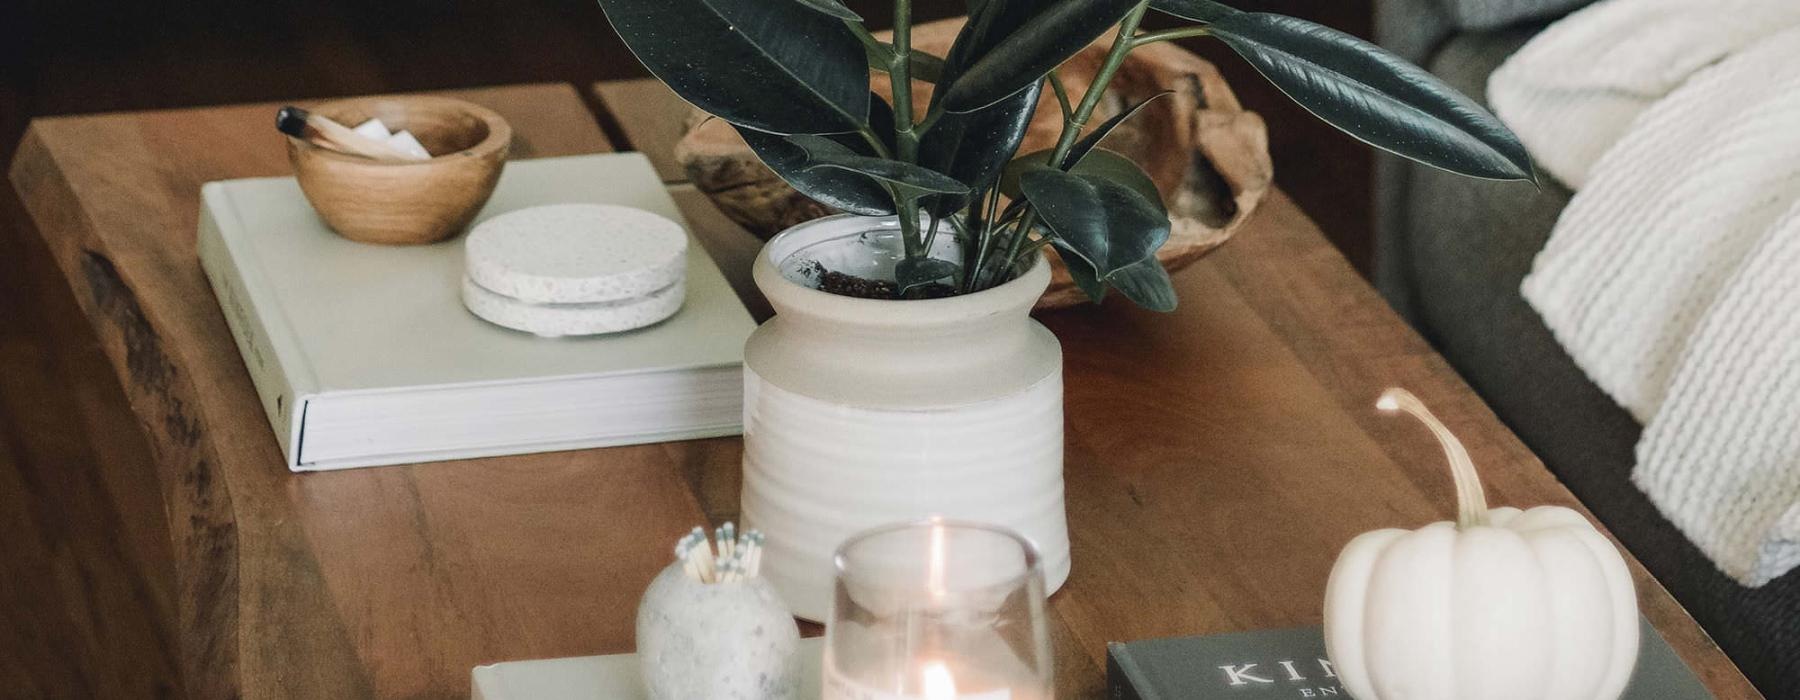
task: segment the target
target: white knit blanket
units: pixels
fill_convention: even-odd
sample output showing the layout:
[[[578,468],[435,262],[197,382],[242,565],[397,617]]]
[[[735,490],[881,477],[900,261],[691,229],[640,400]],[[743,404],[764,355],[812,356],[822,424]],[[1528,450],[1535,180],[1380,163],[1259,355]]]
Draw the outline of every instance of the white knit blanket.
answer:
[[[1800,0],[1606,0],[1549,28],[1493,75],[1488,90],[1497,112],[1521,137],[1541,165],[1577,189],[1521,290],[1580,368],[1645,426],[1632,479],[1669,518],[1726,573],[1747,585],[1760,586],[1800,564]]]

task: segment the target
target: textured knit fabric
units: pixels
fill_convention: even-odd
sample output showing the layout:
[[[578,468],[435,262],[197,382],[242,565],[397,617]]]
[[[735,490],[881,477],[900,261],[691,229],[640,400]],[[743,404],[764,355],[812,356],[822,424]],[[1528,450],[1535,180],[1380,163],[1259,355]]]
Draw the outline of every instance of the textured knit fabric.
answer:
[[[1553,24],[1494,73],[1488,87],[1494,111],[1519,134],[1540,168],[1576,190],[1586,185],[1590,169],[1646,108],[1689,79],[1695,72],[1782,29],[1800,24],[1800,2],[1789,0],[1605,0]]]
[[[1663,406],[1647,426],[1639,446],[1634,481],[1655,499],[1661,509],[1729,574],[1757,587],[1800,564],[1800,208],[1797,204],[1755,245],[1695,330],[1682,357]]]
[[[1800,169],[1800,91],[1800,30],[1790,30],[1706,70],[1645,112],[1631,131],[1595,166],[1593,181],[1576,193],[1522,289],[1572,355],[1600,385],[1641,422],[1647,423],[1661,404],[1677,358],[1698,321],[1748,251],[1794,200],[1796,169]]]
[[[1404,262],[1384,270],[1382,294],[1394,300],[1396,281],[1413,293],[1413,324],[1508,427],[1680,603],[1752,682],[1771,698],[1794,697],[1800,688],[1800,573],[1791,572],[1759,588],[1747,588],[1723,573],[1675,527],[1630,479],[1642,426],[1584,376],[1519,293],[1520,284],[1572,194],[1553,180],[1536,189],[1529,184],[1475,180],[1407,162],[1406,175],[1389,195],[1398,202],[1397,235],[1381,239],[1385,263]],[[1458,33],[1419,62],[1454,87],[1480,100],[1489,75],[1540,27],[1512,27],[1496,32]]]
[[[1748,585],[1761,585],[1800,562],[1800,549],[1784,520],[1800,501],[1800,455],[1790,446],[1800,413],[1800,390],[1772,381],[1795,369],[1781,346],[1800,345],[1800,327],[1784,322],[1795,313],[1769,274],[1757,274],[1757,258],[1782,249],[1778,240],[1794,227],[1784,218],[1800,199],[1800,28],[1794,24],[1703,68],[1647,108],[1593,168],[1588,183],[1575,194],[1521,290],[1575,361],[1605,391],[1647,426],[1634,479],[1668,517],[1726,573]],[[1595,38],[1546,32],[1538,41]],[[1743,430],[1774,431],[1752,441]],[[1679,377],[1680,391],[1668,401]]]

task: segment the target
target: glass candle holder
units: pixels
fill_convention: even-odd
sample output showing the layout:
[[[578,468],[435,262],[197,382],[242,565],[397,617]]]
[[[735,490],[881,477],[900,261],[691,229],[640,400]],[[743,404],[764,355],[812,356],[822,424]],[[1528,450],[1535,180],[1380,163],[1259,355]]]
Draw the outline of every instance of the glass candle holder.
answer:
[[[876,528],[851,537],[835,553],[835,594],[827,628],[823,667],[823,697],[827,700],[1048,700],[1053,697],[1054,672],[1045,611],[1045,584],[1037,549],[1019,534],[998,526],[938,519]]]

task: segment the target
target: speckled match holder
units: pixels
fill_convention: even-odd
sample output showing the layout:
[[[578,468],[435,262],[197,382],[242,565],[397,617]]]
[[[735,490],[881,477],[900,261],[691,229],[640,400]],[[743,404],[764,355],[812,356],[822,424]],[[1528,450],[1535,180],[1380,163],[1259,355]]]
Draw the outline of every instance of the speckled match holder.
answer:
[[[463,284],[463,302],[474,315],[498,325],[543,336],[588,335],[625,331],[657,323],[678,311],[683,302],[688,236],[679,224],[649,212],[625,206],[590,204],[565,204],[528,208],[497,216],[476,226],[465,243],[466,275]]]
[[[680,561],[667,568],[651,583],[640,604],[636,624],[637,654],[650,700],[799,700],[798,627],[769,582],[759,577],[736,582],[706,584],[686,574]]]

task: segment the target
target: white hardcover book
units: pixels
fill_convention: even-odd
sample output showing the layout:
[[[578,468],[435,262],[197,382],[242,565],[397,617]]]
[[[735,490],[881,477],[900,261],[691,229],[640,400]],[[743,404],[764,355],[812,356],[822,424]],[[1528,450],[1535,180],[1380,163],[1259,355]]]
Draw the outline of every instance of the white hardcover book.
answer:
[[[464,239],[423,246],[384,246],[356,243],[333,234],[317,217],[292,177],[216,181],[203,186],[198,245],[200,257],[291,470],[323,470],[709,437],[741,433],[742,348],[755,324],[702,246],[690,236],[685,304],[673,318],[637,331],[593,337],[543,338],[491,325],[467,312],[460,299]],[[476,222],[505,212],[536,205],[578,202],[624,204],[684,221],[647,159],[637,153],[623,153],[512,161]]]
[[[637,654],[622,654],[498,663],[474,668],[471,677],[472,700],[644,700],[649,697],[643,683]],[[801,683],[798,700],[815,700],[821,697],[822,638],[801,639],[798,651]]]

